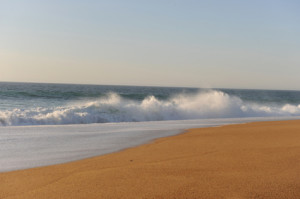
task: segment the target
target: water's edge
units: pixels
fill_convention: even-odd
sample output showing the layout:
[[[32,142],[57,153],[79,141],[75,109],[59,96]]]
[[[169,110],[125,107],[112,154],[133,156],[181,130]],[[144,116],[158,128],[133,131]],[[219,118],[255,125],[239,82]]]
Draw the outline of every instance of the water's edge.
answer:
[[[97,156],[115,152],[147,143],[154,140],[162,137],[166,137],[182,133],[191,128],[199,128],[220,126],[230,124],[236,124],[253,122],[258,121],[270,121],[291,120],[300,119],[300,117],[256,117],[254,118],[236,118],[214,119],[186,120],[167,121],[145,122],[113,123],[74,125],[24,126],[20,127],[16,126],[0,127],[0,172],[5,172],[10,171],[51,165],[69,162]]]

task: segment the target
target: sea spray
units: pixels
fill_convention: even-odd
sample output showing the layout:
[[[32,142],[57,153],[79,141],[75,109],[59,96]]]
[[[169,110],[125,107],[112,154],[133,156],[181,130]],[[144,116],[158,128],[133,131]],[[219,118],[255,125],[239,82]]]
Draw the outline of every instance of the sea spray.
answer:
[[[293,116],[300,115],[300,105],[288,104],[264,103],[245,101],[235,95],[230,95],[219,90],[199,90],[198,92],[192,93],[185,93],[183,92],[171,95],[165,99],[160,99],[153,95],[149,95],[140,100],[126,98],[115,92],[109,92],[101,97],[93,99],[82,99],[66,103],[62,106],[37,107],[17,108],[10,110],[0,110],[0,125],[5,126],[34,125],[81,124],[96,123],[119,122],[161,121],[166,120],[179,120],[194,119],[217,118],[252,117],[283,116]]]

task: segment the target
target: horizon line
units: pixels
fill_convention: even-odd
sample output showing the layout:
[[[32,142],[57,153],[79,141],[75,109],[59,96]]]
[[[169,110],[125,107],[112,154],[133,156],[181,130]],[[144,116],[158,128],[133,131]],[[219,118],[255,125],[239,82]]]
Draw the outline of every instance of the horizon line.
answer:
[[[0,79],[0,83],[14,83],[41,84],[48,84],[67,85],[81,85],[100,86],[115,86],[134,87],[152,87],[171,88],[181,88],[200,89],[223,89],[242,90],[260,90],[279,91],[300,91],[300,90],[294,89],[279,89],[261,88],[244,88],[234,87],[236,88],[230,87],[205,87],[185,86],[175,86],[155,85],[142,85],[122,84],[107,84],[87,83],[80,83],[60,82],[38,82],[30,81],[26,82],[20,81],[1,81]]]

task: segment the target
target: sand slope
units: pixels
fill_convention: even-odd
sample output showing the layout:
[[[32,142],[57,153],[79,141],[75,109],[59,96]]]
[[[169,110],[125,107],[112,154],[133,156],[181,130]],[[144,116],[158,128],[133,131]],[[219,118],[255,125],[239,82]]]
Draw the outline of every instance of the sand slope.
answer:
[[[190,130],[186,133],[171,137],[159,139],[152,143],[129,149],[116,153],[60,165],[5,173],[0,173],[0,198],[105,198],[233,198],[273,198],[300,198],[300,120],[296,121],[262,122]]]

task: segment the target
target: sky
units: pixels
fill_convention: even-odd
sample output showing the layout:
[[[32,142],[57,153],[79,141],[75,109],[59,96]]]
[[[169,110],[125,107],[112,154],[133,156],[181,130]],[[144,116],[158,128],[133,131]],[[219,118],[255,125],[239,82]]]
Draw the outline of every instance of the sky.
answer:
[[[0,0],[0,81],[94,84],[116,85],[165,86],[228,88],[280,89],[289,89],[300,90],[300,0],[253,0],[249,1],[231,0],[211,0],[207,1],[195,0],[108,0],[104,1],[98,0],[53,0],[49,1],[31,0]]]

